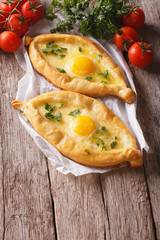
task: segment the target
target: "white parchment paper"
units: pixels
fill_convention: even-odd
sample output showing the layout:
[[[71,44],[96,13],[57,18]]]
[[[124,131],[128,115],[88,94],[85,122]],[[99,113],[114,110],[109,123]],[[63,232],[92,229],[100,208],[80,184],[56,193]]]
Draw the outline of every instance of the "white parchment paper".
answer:
[[[58,171],[64,174],[72,173],[73,175],[77,176],[89,173],[103,173],[112,170],[112,167],[104,169],[94,168],[84,166],[74,162],[69,159],[65,157],[60,153],[49,143],[36,132],[26,118],[22,114],[18,113],[21,122],[33,139],[38,147],[53,164]],[[49,83],[41,76],[34,70],[31,63],[26,49],[23,44],[19,50],[14,54],[19,64],[26,72],[22,79],[18,83],[18,90],[17,94],[16,99],[20,101],[25,101],[34,97],[40,94],[50,91],[59,90],[53,86]],[[106,97],[99,99],[121,119],[130,130],[137,140],[137,144],[141,151],[144,149],[148,152],[149,148],[145,140],[140,126],[136,118],[136,100],[134,103],[130,104],[125,103],[121,100],[115,97]],[[125,72],[126,76],[127,85],[129,86],[136,92],[132,74],[120,50],[118,50],[114,44],[104,40],[100,43],[90,36],[89,38],[93,41],[105,49],[105,50],[112,58],[123,70]],[[53,24],[43,18],[42,20],[30,27],[29,31],[29,35],[33,37],[37,35],[46,33],[50,33],[50,29],[52,28]],[[76,28],[70,33],[75,34],[79,34]],[[121,167],[127,166],[126,164],[122,164]],[[62,19],[61,15],[59,18]]]

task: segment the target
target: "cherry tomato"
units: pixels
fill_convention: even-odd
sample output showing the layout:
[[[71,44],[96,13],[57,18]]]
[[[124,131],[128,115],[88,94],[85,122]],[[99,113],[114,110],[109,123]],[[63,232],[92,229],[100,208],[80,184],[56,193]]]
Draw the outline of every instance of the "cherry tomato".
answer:
[[[34,23],[40,20],[43,16],[43,7],[38,3],[32,0],[31,0],[29,4],[29,2],[24,3],[23,7],[22,5],[22,11],[21,9],[22,15],[22,16],[26,17],[31,23]]]
[[[22,1],[17,8],[20,12],[21,11],[23,4],[28,0],[22,0]],[[17,3],[21,1],[19,0],[16,1]]]
[[[128,50],[135,42],[139,41],[139,38],[137,33],[133,28],[129,27],[121,27],[123,28],[119,28],[121,29],[119,30],[123,32],[120,36],[117,32],[114,37],[114,41],[117,47],[121,49],[122,50],[128,51]]]
[[[142,26],[144,25],[145,20],[145,16],[143,10],[139,8],[133,8],[129,11],[131,12],[123,16],[122,17],[122,21],[125,26],[129,26],[135,28],[133,29],[138,29]]]
[[[10,12],[14,9],[17,4],[18,3],[11,1],[13,0],[3,0],[0,4],[0,10],[4,11],[3,14],[6,18],[8,17],[10,13],[8,12]],[[14,12],[15,13],[17,13],[16,9]]]
[[[6,52],[14,52],[20,47],[21,43],[21,39],[18,34],[17,34],[13,32],[5,31],[1,33],[0,36],[0,45],[2,50]]]
[[[140,67],[144,67],[146,66],[152,61],[153,57],[153,50],[151,46],[151,44],[140,42],[136,42],[138,43],[134,43],[129,50],[128,54],[130,62],[135,66]]]
[[[13,14],[10,19],[10,22],[8,19],[6,26],[7,30],[11,30],[15,32],[21,36],[22,36],[28,31],[29,27],[29,23],[26,21],[24,20],[26,19],[19,14]]]

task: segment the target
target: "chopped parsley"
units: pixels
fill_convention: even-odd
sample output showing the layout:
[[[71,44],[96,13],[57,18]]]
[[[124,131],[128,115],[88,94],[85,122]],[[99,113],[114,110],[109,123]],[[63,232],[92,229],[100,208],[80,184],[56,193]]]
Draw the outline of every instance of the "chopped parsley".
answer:
[[[87,153],[88,156],[90,153],[87,149],[83,150]]]
[[[89,76],[89,77],[84,78],[89,81],[90,81],[94,78],[92,77]]]
[[[47,54],[51,52],[51,49],[44,48],[46,49],[42,49],[43,53]]]
[[[103,54],[99,54],[97,57],[97,61],[100,62],[103,56],[101,55]]]
[[[60,47],[60,48],[53,50],[56,52],[60,52],[67,51],[67,48]]]
[[[51,41],[51,42],[46,43],[46,48],[41,50],[44,51],[42,52],[46,54],[50,53],[55,55],[59,58],[61,59],[65,57],[67,55],[61,54],[57,54],[60,53],[64,53],[62,52],[67,51],[67,48],[61,47],[58,45],[53,42],[55,41]],[[59,48],[56,48],[57,47]]]
[[[103,80],[103,81],[100,82],[104,84],[109,84],[109,82]]]
[[[98,75],[100,75],[105,78],[108,79],[109,77],[109,71],[107,70],[105,70],[104,73],[98,73]]]
[[[60,111],[57,115],[53,115],[51,112],[47,112],[46,114],[45,112],[45,117],[50,120],[55,120],[60,121],[61,119],[61,113]]]
[[[96,145],[99,146],[101,145],[102,147],[102,151],[105,150],[107,150],[105,146],[105,144],[103,140],[99,138],[95,137],[96,141]]]
[[[112,149],[116,146],[117,142],[118,141],[113,141],[110,145]]]
[[[83,50],[80,46],[79,48],[79,52],[82,52]]]
[[[52,113],[55,108],[55,105],[51,106],[47,103],[45,103],[45,109],[51,113],[51,111]]]
[[[45,117],[50,120],[55,120],[60,121],[61,119],[61,112],[60,112],[56,115],[54,115],[52,114],[54,109],[55,109],[55,105],[52,106],[47,103],[45,103],[45,109],[48,111],[45,113]]]
[[[58,56],[57,54],[58,58],[62,59],[63,58],[67,55],[58,54]]]
[[[105,126],[102,126],[97,129],[97,133],[103,132],[107,132],[107,130]]]
[[[54,115],[50,112],[46,112],[48,113],[45,113],[45,117],[50,120],[54,120],[55,119]]]
[[[59,107],[59,109],[63,107],[65,104],[66,103],[61,103]]]
[[[56,115],[55,115],[54,119],[55,117],[55,120],[60,121],[61,119],[61,112],[60,112]]]
[[[78,115],[76,114],[80,114],[80,110],[78,109],[77,109],[73,111],[68,114],[68,115],[73,116]]]
[[[45,109],[49,111],[50,105],[47,103],[45,103]]]
[[[54,42],[54,39],[53,41],[46,43],[46,48],[51,48],[53,46]]]
[[[61,73],[66,73],[66,71],[65,70],[60,68],[55,68]]]

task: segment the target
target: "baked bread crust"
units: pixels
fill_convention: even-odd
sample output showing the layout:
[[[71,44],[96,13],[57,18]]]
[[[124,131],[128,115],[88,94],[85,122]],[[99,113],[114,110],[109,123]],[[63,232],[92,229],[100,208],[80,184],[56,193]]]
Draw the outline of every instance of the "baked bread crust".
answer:
[[[95,99],[85,96],[81,94],[67,91],[53,91],[38,96],[32,99],[25,102],[20,102],[16,100],[12,102],[12,106],[16,109],[22,111],[25,116],[30,122],[35,130],[43,137],[49,142],[60,152],[65,156],[78,163],[89,166],[102,168],[110,166],[118,165],[122,163],[129,163],[131,167],[137,167],[143,164],[141,153],[137,148],[135,139],[131,133],[119,118],[102,103]],[[76,104],[80,104],[91,110],[95,112],[95,113],[98,118],[102,118],[106,121],[112,121],[120,131],[125,133],[125,136],[128,135],[130,136],[129,148],[108,150],[109,151],[99,151],[91,149],[87,146],[87,148],[90,153],[88,156],[84,150],[84,146],[80,143],[77,143],[74,139],[69,136],[55,126],[44,118],[34,106],[38,105],[42,105],[46,102],[50,101],[58,99],[65,101],[72,102]]]
[[[125,79],[125,75],[121,69],[111,58],[103,49],[90,40],[86,38],[74,35],[64,34],[45,34],[37,36],[32,39],[28,35],[26,38],[26,45],[29,45],[29,55],[32,63],[37,72],[43,76],[46,80],[55,86],[61,89],[77,92],[93,97],[102,97],[110,95],[116,96],[122,99],[127,103],[131,103],[135,100],[136,96],[135,92],[131,89],[127,87]],[[44,60],[37,47],[37,43],[44,43],[49,42],[54,40],[59,41],[64,41],[64,43],[77,44],[77,46],[81,44],[88,49],[94,50],[98,54],[103,54],[103,58],[108,69],[112,74],[114,79],[118,79],[121,83],[120,85],[114,84],[108,85],[101,83],[85,81],[79,77],[71,77],[66,73],[61,73],[51,66]]]

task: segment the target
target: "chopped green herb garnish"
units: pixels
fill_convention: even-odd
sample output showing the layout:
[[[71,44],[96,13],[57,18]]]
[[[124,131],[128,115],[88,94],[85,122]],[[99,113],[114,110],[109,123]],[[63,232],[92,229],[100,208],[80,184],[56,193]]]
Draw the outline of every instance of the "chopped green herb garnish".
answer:
[[[92,77],[86,77],[85,79],[89,81],[90,81],[94,78]]]
[[[53,50],[56,52],[62,52],[67,50],[67,48],[60,47],[60,48]]]
[[[60,68],[55,68],[61,73],[66,73],[66,71],[65,70]]]
[[[65,57],[66,55],[57,54],[59,55],[57,56],[61,59]]]
[[[45,103],[45,109],[49,111],[50,105],[47,103]]]
[[[108,82],[103,80],[102,82],[101,80],[101,83],[108,84],[110,83]]]
[[[58,44],[54,44],[53,43],[52,48],[58,47]]]
[[[117,142],[118,141],[113,141],[110,145],[112,149],[116,146]]]
[[[65,104],[66,103],[61,103],[59,107],[59,109],[63,107]]]
[[[87,153],[88,156],[90,153],[87,149],[83,150]]]
[[[98,75],[102,75],[101,76],[108,79],[109,77],[109,71],[107,70],[105,70],[104,73],[98,73]]]
[[[51,113],[51,111],[52,113],[55,107],[55,105],[51,106],[47,103],[45,103],[45,109]]]
[[[105,144],[103,140],[99,138],[96,138],[95,136],[96,141],[96,145],[99,146],[101,145],[102,147],[102,151],[105,150],[107,150],[105,146]]]
[[[49,49],[45,48],[47,49],[42,49],[43,53],[47,54],[51,52],[51,49]]]
[[[55,120],[60,121],[61,119],[61,112],[60,112],[56,115],[55,115],[54,119],[55,117]]]
[[[47,112],[46,114],[45,112],[45,117],[50,120],[55,120],[60,121],[61,119],[61,112],[60,112],[56,115],[54,116],[51,112]]]
[[[50,53],[52,53],[52,54],[57,56],[59,54],[57,53],[53,50],[52,49]]]
[[[80,46],[79,48],[79,52],[82,52],[83,50]]]
[[[99,54],[97,57],[97,61],[100,62],[102,58],[102,54]]]
[[[53,46],[54,40],[53,41],[46,43],[46,48],[49,48]]]
[[[46,44],[46,48],[41,50],[44,51],[42,52],[46,54],[50,53],[55,55],[59,57],[58,58],[62,59],[63,58],[67,55],[61,54],[57,54],[59,53],[63,53],[61,52],[67,51],[67,48],[60,47],[58,45],[54,43],[54,41],[53,41],[51,42],[50,42]],[[60,48],[54,49],[57,47],[58,47]]]
[[[103,132],[107,132],[107,130],[105,126],[102,126],[97,129],[97,133]]]
[[[115,136],[115,141],[117,138],[117,136]]]
[[[50,120],[54,120],[55,119],[54,115],[50,112],[46,112],[48,113],[45,113],[45,117]]]
[[[76,114],[80,114],[80,110],[78,109],[77,109],[73,111],[68,114],[68,115],[73,116],[78,115]]]

